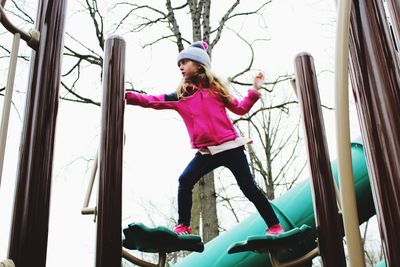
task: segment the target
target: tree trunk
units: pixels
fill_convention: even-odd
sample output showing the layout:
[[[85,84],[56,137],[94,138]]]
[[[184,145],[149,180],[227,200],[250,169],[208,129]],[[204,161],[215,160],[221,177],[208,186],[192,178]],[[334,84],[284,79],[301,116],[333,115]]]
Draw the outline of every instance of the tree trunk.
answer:
[[[214,172],[209,172],[200,180],[199,185],[200,191],[201,209],[201,213],[203,236],[203,242],[206,243],[216,237],[219,233],[219,227],[217,214],[216,201],[216,197],[214,179]]]
[[[193,202],[192,207],[192,211],[191,222],[190,222],[193,233],[194,234],[198,235],[200,232],[200,218],[201,208],[200,191],[199,184],[196,184],[193,190],[192,200]]]
[[[216,202],[216,196],[214,180],[214,172],[210,172],[202,177],[199,182],[195,186],[193,192],[193,203],[192,208],[191,227],[194,234],[200,234],[200,227],[202,228],[202,232],[203,242],[206,243],[215,237],[219,235],[219,228],[217,211]]]

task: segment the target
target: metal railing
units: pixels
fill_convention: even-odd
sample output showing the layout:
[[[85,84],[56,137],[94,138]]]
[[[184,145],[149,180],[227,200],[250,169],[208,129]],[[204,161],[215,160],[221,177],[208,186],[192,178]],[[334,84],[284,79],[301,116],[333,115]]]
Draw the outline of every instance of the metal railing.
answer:
[[[27,42],[28,46],[36,50],[39,44],[40,32],[32,28],[29,32],[26,32],[14,25],[8,18],[6,14],[3,6],[0,6],[0,21],[3,26],[10,32],[14,34],[20,34],[21,38],[22,39]]]
[[[91,174],[89,180],[88,186],[84,200],[83,206],[81,212],[82,215],[87,215],[94,214],[96,217],[97,211],[97,207],[89,207],[89,204],[94,183],[98,167],[99,158],[98,153],[96,155],[95,162],[92,168]]]
[[[9,120],[12,98],[14,84],[17,61],[20,39],[20,33],[15,33],[14,36],[12,48],[10,58],[5,94],[3,107],[2,114],[0,129],[0,185],[1,185],[3,165],[4,165],[4,159],[8,129]]]
[[[349,262],[351,266],[365,266],[365,262],[359,228],[359,223],[357,213],[355,190],[351,157],[350,138],[349,113],[348,85],[349,61],[349,36],[351,5],[351,0],[340,1],[338,7],[338,20],[337,25],[336,48],[335,79],[335,107],[336,129],[336,135],[338,155],[338,167],[344,229],[347,243],[349,258]]]

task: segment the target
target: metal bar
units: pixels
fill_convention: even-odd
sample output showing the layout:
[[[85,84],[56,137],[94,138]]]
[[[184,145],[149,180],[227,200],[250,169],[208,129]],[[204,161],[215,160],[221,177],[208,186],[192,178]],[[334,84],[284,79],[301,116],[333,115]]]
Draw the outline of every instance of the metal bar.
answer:
[[[38,49],[32,52],[30,74],[28,84],[24,123],[21,139],[21,147],[20,151],[13,213],[9,246],[8,258],[13,260],[16,266],[21,267],[37,266],[42,267],[46,265],[49,219],[49,208],[50,204],[55,130],[58,107],[61,72],[61,61],[63,46],[64,27],[66,11],[66,0],[57,1],[38,1],[37,29],[46,29],[42,35]]]
[[[97,208],[95,207],[92,208],[88,207],[84,207],[83,209],[82,207],[81,214],[84,215],[93,215],[91,214],[97,215]]]
[[[159,259],[158,266],[160,267],[164,267],[166,264],[166,253],[161,253],[160,251],[159,255]]]
[[[311,262],[312,259],[318,256],[319,256],[319,251],[318,247],[312,250],[301,257],[290,261],[284,262],[280,262],[277,251],[271,251],[269,255],[272,266],[273,267],[291,267],[300,266],[301,264],[305,264]]]
[[[338,187],[335,182],[334,185],[334,186],[336,198],[336,201],[338,208],[340,214],[342,209],[341,206],[340,192],[338,188]],[[297,92],[296,80],[297,79],[294,78],[290,79],[290,83],[293,90],[296,96],[297,97],[298,97]]]
[[[0,21],[3,26],[10,32],[14,34],[18,33],[21,35],[21,39],[22,39],[27,42],[28,46],[29,46],[34,49],[37,49],[39,42],[40,35],[39,31],[35,30],[32,30],[28,33],[20,29],[13,24],[12,23],[8,18],[3,7],[4,6],[0,6]]]
[[[368,168],[374,199],[378,223],[386,261],[388,267],[400,266],[400,230],[398,222],[400,221],[400,120],[399,112],[400,102],[399,90],[400,86],[400,65],[398,56],[394,48],[387,21],[382,1],[358,0],[353,0],[353,7],[351,17],[351,40],[350,44],[352,88],[358,114]]]
[[[92,170],[89,181],[88,186],[85,197],[83,207],[81,212],[83,215],[92,214],[96,214],[96,208],[90,208],[88,207],[89,205],[91,195],[93,188],[94,183],[98,167],[98,154],[97,152],[95,162],[93,167]]]
[[[15,267],[15,265],[13,261],[11,260],[5,260],[1,262],[0,263],[0,267]]]
[[[318,89],[317,76],[314,65],[314,61],[311,55],[306,53],[301,53],[295,57],[296,88],[303,120],[303,127],[306,139],[306,144],[310,173],[312,179],[313,191],[313,199],[316,216],[316,223],[318,234],[318,242],[320,254],[325,267],[333,267],[346,266],[345,256],[342,239],[342,223],[338,211],[334,179],[332,174],[329,154],[324,125],[319,92]]]
[[[338,12],[335,59],[335,109],[336,131],[338,158],[338,169],[344,227],[348,250],[349,260],[350,266],[365,266],[365,262],[363,249],[361,239],[356,201],[354,181],[352,165],[350,136],[349,117],[348,82],[349,37],[349,30],[351,6],[351,0],[343,0],[339,1]]]
[[[295,94],[297,98],[297,95],[296,82],[295,78],[291,78],[293,79],[290,79],[290,83],[294,93],[295,93]]]
[[[127,251],[123,249],[122,252],[122,257],[134,264],[143,267],[164,267],[166,263],[166,253],[159,253],[159,262],[156,264],[151,263],[138,258],[131,254]]]
[[[122,194],[122,173],[123,151],[123,120],[125,104],[124,100],[125,74],[125,41],[120,37],[114,36],[106,39],[105,52],[105,56],[103,66],[103,91],[101,136],[100,141],[100,157],[98,207],[97,239],[96,254],[96,267],[121,266],[121,258],[122,242],[121,238]]]
[[[16,68],[18,55],[20,40],[20,34],[18,33],[14,35],[12,48],[10,58],[7,81],[3,106],[1,123],[0,128],[0,186],[1,184],[2,176],[4,161],[5,150],[7,141],[7,137],[9,120],[14,85]]]

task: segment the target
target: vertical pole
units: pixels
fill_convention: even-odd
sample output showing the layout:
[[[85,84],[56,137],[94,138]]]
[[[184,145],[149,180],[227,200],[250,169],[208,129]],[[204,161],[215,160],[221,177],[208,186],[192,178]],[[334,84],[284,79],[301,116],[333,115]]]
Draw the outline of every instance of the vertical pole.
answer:
[[[350,266],[354,267],[365,266],[364,251],[362,246],[357,209],[351,154],[349,112],[349,92],[348,88],[349,52],[349,31],[351,7],[351,0],[343,0],[339,2],[338,13],[336,44],[335,69],[335,109],[336,131],[336,136],[338,155],[338,168],[340,188],[340,193],[342,204],[343,221],[347,244]]]
[[[122,244],[121,236],[122,196],[122,178],[123,144],[123,124],[125,103],[124,98],[125,56],[125,41],[120,37],[114,36],[106,39],[105,52],[105,56],[103,64],[103,87],[102,120],[100,146],[99,190],[98,203],[97,243],[96,254],[96,267],[121,266]]]
[[[50,197],[55,130],[58,107],[58,101],[61,72],[61,62],[66,5],[66,0],[52,1],[41,0],[39,4],[36,28],[41,33],[39,46],[36,51],[32,51],[31,64],[31,69],[29,78],[24,123],[21,139],[21,144],[12,225],[9,248],[9,258],[13,260],[18,267],[28,267],[33,266],[44,267],[46,263],[49,217]]]
[[[313,58],[308,53],[301,53],[295,59],[295,65],[297,92],[304,122],[303,126],[305,134],[308,153],[308,159],[313,188],[314,204],[316,216],[319,249],[322,260],[325,267],[335,267],[346,266],[345,256],[342,239],[343,234],[341,219],[338,212],[334,179],[332,174],[328,148],[325,135],[325,127],[323,121],[320,99]]]
[[[16,67],[17,63],[20,39],[20,33],[14,34],[13,44],[10,57],[10,62],[8,72],[7,83],[6,87],[3,107],[1,120],[0,131],[0,184],[1,186],[2,175],[4,163],[5,147],[6,149],[7,137],[9,120],[12,98],[14,86]]]
[[[364,251],[362,245],[357,210],[355,189],[352,164],[350,136],[348,86],[349,35],[351,6],[351,0],[343,0],[339,2],[337,28],[335,66],[335,109],[336,133],[338,156],[338,168],[344,227],[348,250],[349,260],[350,266],[355,267],[365,266]]]
[[[399,112],[400,102],[400,74],[399,61],[392,42],[382,1],[360,0],[353,0],[353,7],[352,11],[350,52],[351,56],[351,75],[354,93],[365,151],[378,220],[387,266],[391,267],[400,266],[400,230],[399,226],[400,216],[400,120]]]

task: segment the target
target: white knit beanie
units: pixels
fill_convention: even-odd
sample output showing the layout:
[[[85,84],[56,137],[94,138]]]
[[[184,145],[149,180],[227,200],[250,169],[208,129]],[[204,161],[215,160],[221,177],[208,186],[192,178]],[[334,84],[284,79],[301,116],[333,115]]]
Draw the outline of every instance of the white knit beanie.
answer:
[[[211,67],[211,61],[209,56],[207,53],[208,46],[207,42],[203,41],[199,41],[192,43],[190,46],[183,50],[179,53],[177,59],[177,61],[178,65],[180,61],[184,59],[189,59],[195,61],[204,65],[208,68],[210,69]]]

